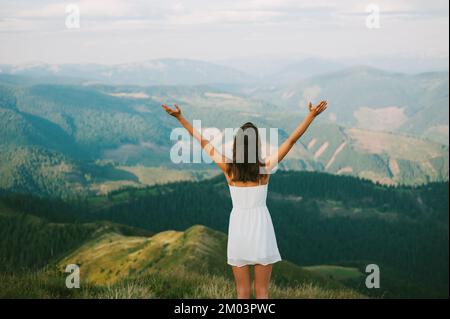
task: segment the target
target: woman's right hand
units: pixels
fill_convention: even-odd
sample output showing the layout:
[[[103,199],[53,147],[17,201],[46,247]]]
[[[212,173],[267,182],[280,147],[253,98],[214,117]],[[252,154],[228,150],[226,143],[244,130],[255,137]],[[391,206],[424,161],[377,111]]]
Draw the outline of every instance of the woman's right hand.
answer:
[[[309,109],[310,114],[314,117],[316,117],[326,110],[327,106],[327,101],[321,101],[318,105],[314,106],[313,106],[311,102],[310,102],[308,107]]]

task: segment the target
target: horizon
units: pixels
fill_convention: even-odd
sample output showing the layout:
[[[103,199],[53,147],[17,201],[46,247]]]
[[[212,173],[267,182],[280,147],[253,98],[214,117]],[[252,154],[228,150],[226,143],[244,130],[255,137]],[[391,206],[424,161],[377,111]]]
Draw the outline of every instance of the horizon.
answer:
[[[410,75],[428,73],[449,73],[448,59],[444,60],[448,63],[442,63],[442,61],[430,60],[424,60],[425,66],[417,66],[418,60],[413,59],[409,60],[405,59],[405,66],[393,67],[386,65],[386,63],[371,63],[367,60],[366,63],[358,61],[354,63],[350,63],[345,60],[330,60],[317,57],[304,57],[306,58],[292,59],[287,62],[274,63],[272,67],[277,72],[286,67],[310,61],[317,62],[341,63],[340,67],[335,70],[322,73],[325,74],[330,74],[346,70],[361,68],[368,68],[382,71],[390,73],[408,74]],[[31,68],[37,66],[89,66],[116,67],[126,65],[138,65],[156,61],[185,61],[210,64],[230,68],[248,75],[253,72],[248,71],[230,63],[231,59],[222,61],[212,61],[189,58],[160,57],[159,58],[120,63],[103,63],[95,62],[73,63],[58,63],[46,61],[30,61],[18,64],[2,63],[0,61],[0,66]],[[412,64],[412,60],[416,62],[416,67],[409,68],[409,64]],[[14,75],[14,73],[5,72],[0,68],[0,74],[10,74]],[[254,68],[263,67],[260,62],[255,64]],[[266,76],[270,75],[271,71],[264,75]],[[433,61],[437,62],[433,65]],[[315,75],[320,75],[320,72]]]

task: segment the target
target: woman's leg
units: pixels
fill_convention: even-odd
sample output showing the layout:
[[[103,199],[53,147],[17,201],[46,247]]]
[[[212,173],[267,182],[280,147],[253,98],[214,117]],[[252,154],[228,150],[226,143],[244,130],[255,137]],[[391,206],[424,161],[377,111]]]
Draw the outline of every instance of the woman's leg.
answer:
[[[251,283],[250,274],[250,270],[249,266],[245,266],[241,267],[232,266],[232,268],[236,284],[237,298],[240,299],[249,299],[250,297]]]
[[[271,275],[272,269],[272,265],[262,266],[264,265],[255,265],[254,268],[254,285],[255,295],[256,299],[268,299],[269,297],[269,286]]]

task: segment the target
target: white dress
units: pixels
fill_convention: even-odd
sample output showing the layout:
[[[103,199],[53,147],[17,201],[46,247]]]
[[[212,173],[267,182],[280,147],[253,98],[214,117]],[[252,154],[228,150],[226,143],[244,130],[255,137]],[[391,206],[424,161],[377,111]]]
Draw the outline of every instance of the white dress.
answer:
[[[272,264],[282,260],[278,248],[273,225],[271,217],[266,204],[268,184],[249,187],[239,187],[229,185],[233,206],[230,216],[228,233],[227,256],[227,262],[229,265],[241,267],[241,266],[258,264],[265,265]]]

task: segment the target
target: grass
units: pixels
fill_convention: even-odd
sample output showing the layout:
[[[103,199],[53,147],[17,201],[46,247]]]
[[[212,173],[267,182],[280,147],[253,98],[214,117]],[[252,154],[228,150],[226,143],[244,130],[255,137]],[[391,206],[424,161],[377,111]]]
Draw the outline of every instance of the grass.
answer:
[[[174,298],[179,299],[232,299],[236,298],[234,282],[221,276],[208,274],[199,274],[180,270],[170,273],[153,273],[140,277],[132,277],[122,280],[110,285],[95,285],[81,282],[81,287],[77,289],[69,289],[65,287],[65,274],[52,270],[43,270],[20,275],[8,274],[0,274],[0,298],[5,299],[13,298],[68,299],[162,299]],[[346,288],[340,289],[327,289],[311,283],[289,287],[285,287],[272,283],[270,287],[271,298],[276,299],[335,299],[364,298],[364,296],[352,290]]]
[[[107,231],[84,244],[55,265],[39,271],[16,274],[0,273],[0,298],[124,298],[183,298],[230,299],[235,298],[235,286],[230,267],[226,263],[226,235],[201,225],[195,225],[184,231],[166,231],[150,236],[127,236],[115,231]],[[272,298],[284,299],[289,298],[363,298],[363,295],[343,285],[338,281],[298,266],[287,261],[282,261],[274,265],[271,287]],[[64,269],[67,264],[76,264],[80,266],[81,289],[69,289],[65,287],[65,276]]]
[[[85,279],[92,283],[99,284],[107,283],[111,284],[128,277],[137,271],[141,275],[165,269],[169,271],[180,268],[213,273],[223,273],[226,269],[226,261],[224,253],[226,248],[226,235],[199,225],[190,228],[184,232],[176,231],[165,231],[150,237],[131,237],[116,233],[106,234],[83,245],[58,263],[61,270],[68,264],[76,264],[81,265],[81,270],[85,275]]]
[[[86,282],[98,285],[108,284],[112,285],[131,277],[137,277],[141,278],[156,273],[172,273],[181,271],[189,273],[217,275],[233,281],[231,270],[226,261],[226,235],[201,225],[195,225],[184,231],[165,231],[150,237],[131,237],[116,233],[107,233],[86,243],[73,252],[58,263],[58,268],[61,272],[68,264],[78,264]],[[339,281],[303,268],[285,260],[275,264],[272,278],[274,282],[281,286],[302,286],[314,284],[324,288],[338,290],[345,287]]]
[[[358,268],[354,267],[348,267],[329,265],[320,265],[318,266],[303,267],[304,269],[321,275],[331,279],[340,281],[351,280],[359,280],[363,275]]]

